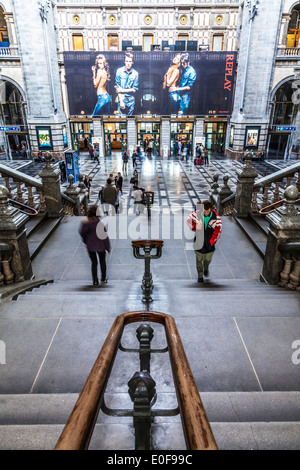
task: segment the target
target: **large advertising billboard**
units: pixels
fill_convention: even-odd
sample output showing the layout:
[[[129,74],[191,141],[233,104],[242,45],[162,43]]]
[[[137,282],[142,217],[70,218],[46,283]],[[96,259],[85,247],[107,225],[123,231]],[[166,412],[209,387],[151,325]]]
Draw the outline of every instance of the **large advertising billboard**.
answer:
[[[65,52],[64,56],[70,115],[86,115],[91,116],[114,115],[119,114],[129,116],[151,114],[163,116],[174,115],[193,115],[204,116],[208,115],[225,116],[231,114],[232,109],[236,63],[236,52]]]

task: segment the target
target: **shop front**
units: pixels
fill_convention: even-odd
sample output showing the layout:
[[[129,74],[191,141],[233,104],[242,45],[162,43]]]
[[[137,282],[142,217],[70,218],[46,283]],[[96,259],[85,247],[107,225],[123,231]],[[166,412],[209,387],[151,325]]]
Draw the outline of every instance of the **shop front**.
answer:
[[[126,121],[122,122],[104,122],[105,146],[105,156],[110,156],[114,152],[124,152],[127,148],[127,125]]]
[[[227,125],[227,122],[215,121],[205,122],[204,131],[206,142],[205,146],[210,153],[211,156],[224,156]]]
[[[92,142],[92,138],[94,134],[93,131],[93,125],[92,121],[85,121],[82,120],[78,121],[74,121],[70,122],[71,135],[72,143],[72,147],[80,152],[88,152],[90,146]]]
[[[137,146],[146,153],[158,156],[160,155],[160,122],[156,121],[137,122],[138,133],[137,134]]]
[[[193,138],[193,122],[171,122],[171,143],[170,148],[171,152],[171,156],[177,156],[180,148],[182,149],[187,147],[188,151],[188,155],[191,155],[192,150]],[[180,143],[179,145],[178,147],[178,143]]]

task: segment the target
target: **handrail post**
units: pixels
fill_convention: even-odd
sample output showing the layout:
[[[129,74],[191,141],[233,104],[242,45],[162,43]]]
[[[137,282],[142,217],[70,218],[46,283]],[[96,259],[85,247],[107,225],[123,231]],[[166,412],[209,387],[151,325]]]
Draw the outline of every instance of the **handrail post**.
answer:
[[[146,371],[150,373],[151,348],[151,342],[153,338],[154,332],[150,325],[144,324],[137,329],[137,337],[140,344],[139,354],[140,356],[140,371]]]
[[[142,201],[145,206],[146,206],[147,210],[148,220],[151,216],[151,206],[153,205],[154,201],[154,192],[149,191],[145,191],[143,194],[143,201]]]
[[[74,214],[75,216],[79,216],[81,215],[80,204],[80,199],[79,195],[81,190],[80,189],[80,188],[74,186],[74,181],[75,179],[73,175],[69,175],[68,180],[69,178],[69,185],[65,191],[64,192],[65,196],[66,195],[74,201],[75,205],[74,210]]]
[[[163,241],[157,240],[148,240],[144,241],[133,241],[132,244],[134,257],[138,259],[144,259],[145,269],[141,288],[144,294],[143,302],[152,302],[153,300],[151,296],[154,287],[151,273],[150,268],[151,259],[158,259],[162,256],[162,251]],[[156,248],[156,254],[151,254],[152,249]],[[141,247],[144,250],[144,256],[140,252]]]
[[[136,372],[128,383],[129,390],[128,390],[130,397],[134,404],[134,409],[133,413],[135,433],[135,450],[151,450],[151,423],[152,419],[151,414],[151,404],[153,399],[156,395],[155,382],[148,372],[143,371],[141,372]]]
[[[14,245],[11,243],[0,243],[0,264],[2,264],[2,274],[0,268],[0,285],[7,284],[5,285],[12,284],[14,281],[14,273],[12,272],[10,264],[12,259],[13,253],[15,249]]]
[[[250,152],[245,155],[245,160],[246,164],[241,170],[237,170],[238,183],[237,184],[236,191],[235,204],[233,213],[234,217],[247,218],[251,209],[251,203],[254,186],[255,179],[258,175],[254,169],[251,164],[252,156]]]
[[[64,214],[62,205],[60,185],[60,171],[58,168],[54,168],[51,164],[52,156],[50,152],[46,152],[44,156],[46,164],[42,170],[39,175],[42,180],[46,205],[47,209],[47,213],[49,218],[62,218]]]
[[[11,261],[11,269],[14,274],[14,282],[20,282],[32,279],[33,274],[31,261],[29,251],[25,225],[30,217],[22,213],[17,209],[9,207],[8,200],[9,192],[7,188],[3,186],[0,186],[0,242],[7,244],[12,244],[14,248]]]
[[[286,256],[285,245],[287,246],[292,243],[300,243],[300,215],[293,203],[298,199],[299,191],[295,186],[290,186],[285,190],[284,195],[286,202],[282,207],[278,208],[265,217],[270,224],[269,228],[265,255],[261,278],[265,281],[272,285],[277,284],[280,280],[280,273],[282,272],[284,265],[284,256]]]

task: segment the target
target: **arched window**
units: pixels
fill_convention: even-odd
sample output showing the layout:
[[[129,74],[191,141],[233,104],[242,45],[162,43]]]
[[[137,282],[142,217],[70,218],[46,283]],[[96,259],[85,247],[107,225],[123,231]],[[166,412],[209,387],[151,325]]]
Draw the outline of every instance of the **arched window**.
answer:
[[[292,10],[291,14],[291,18],[288,26],[287,41],[287,47],[299,47],[300,23],[300,4],[296,6]]]
[[[6,21],[4,16],[4,12],[2,7],[0,5],[0,47],[9,47],[9,39],[7,26]]]
[[[295,106],[292,100],[292,96],[295,90],[292,87],[292,81],[290,80],[280,86],[275,95],[274,100],[274,108],[272,126],[290,126],[293,121]]]
[[[1,101],[0,106],[0,120],[2,120],[2,124],[5,125],[20,126],[24,130],[26,126],[26,118],[23,105],[24,99],[21,93],[17,87],[12,83],[8,81],[4,80],[0,80],[0,97]]]

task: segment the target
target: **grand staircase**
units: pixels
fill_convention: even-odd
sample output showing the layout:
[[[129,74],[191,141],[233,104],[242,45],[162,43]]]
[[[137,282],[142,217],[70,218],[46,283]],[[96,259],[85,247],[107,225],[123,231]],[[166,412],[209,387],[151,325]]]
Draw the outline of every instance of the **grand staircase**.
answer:
[[[180,280],[180,288],[176,288],[173,281],[155,281],[153,310],[173,313],[195,379],[219,449],[249,450],[262,449],[300,449],[300,383],[296,365],[287,364],[285,369],[271,365],[272,357],[260,357],[287,346],[278,340],[272,322],[299,320],[299,294],[247,279],[224,280],[219,279],[215,282],[207,282],[200,287],[193,281]],[[122,281],[122,289],[118,280],[95,288],[78,281],[57,281],[32,290],[6,305],[8,316],[17,320],[35,318],[35,322],[51,321],[53,334],[44,358],[40,357],[41,368],[28,366],[28,371],[14,381],[4,374],[2,381],[0,401],[0,449],[53,449],[71,412],[96,357],[116,315],[137,308],[137,299],[141,297],[140,282]],[[131,418],[119,418],[107,416],[101,411],[89,449],[134,450],[134,430]],[[132,409],[127,383],[138,368],[137,355],[119,352],[107,389],[106,404],[113,408]],[[153,450],[184,450],[185,444],[179,417],[156,417],[153,426]],[[177,406],[167,354],[152,355],[151,374],[157,385],[158,400],[154,407],[172,409]],[[136,347],[135,331],[138,325],[132,325],[126,333],[123,346]],[[156,326],[153,347],[165,347],[164,332]],[[252,329],[256,329],[257,342],[254,346],[247,335],[253,334]],[[291,366],[295,368],[293,377],[289,376]],[[241,345],[245,339],[245,350]],[[208,337],[216,344],[210,344]],[[278,360],[275,352],[273,360]]]

